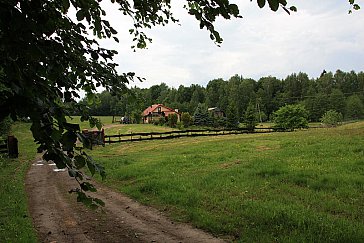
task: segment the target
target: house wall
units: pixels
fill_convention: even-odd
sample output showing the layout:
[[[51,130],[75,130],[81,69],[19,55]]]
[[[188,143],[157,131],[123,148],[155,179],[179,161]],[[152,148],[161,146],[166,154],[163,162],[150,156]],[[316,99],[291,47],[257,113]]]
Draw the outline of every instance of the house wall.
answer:
[[[157,119],[159,120],[162,115],[162,112],[165,112],[165,116],[167,117],[169,113],[170,114],[176,113],[178,118],[178,121],[180,121],[180,115],[176,112],[169,109],[163,106],[159,106],[161,107],[156,107],[155,109],[151,111],[152,115],[152,117],[148,116],[144,116],[143,119],[143,123],[152,123],[154,119],[155,120]]]

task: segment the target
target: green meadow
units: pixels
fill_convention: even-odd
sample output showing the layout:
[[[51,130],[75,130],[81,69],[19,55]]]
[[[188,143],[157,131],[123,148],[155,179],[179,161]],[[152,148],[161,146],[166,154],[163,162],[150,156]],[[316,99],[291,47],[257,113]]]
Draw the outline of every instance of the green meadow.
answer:
[[[125,193],[145,204],[159,208],[178,221],[188,222],[213,234],[229,240],[245,242],[362,242],[364,238],[364,121],[338,127],[305,130],[288,133],[231,135],[215,137],[183,138],[166,141],[146,141],[108,145],[94,149],[91,154],[105,166],[108,174],[106,184],[114,189]]]
[[[121,124],[118,122],[112,123],[112,116],[95,116],[95,118],[99,119],[101,123],[105,126],[106,126],[105,130],[105,134],[110,135],[122,134],[137,133],[146,132],[144,133],[153,132],[166,132],[174,130],[177,130],[164,126],[157,126],[150,124]],[[68,122],[78,124],[76,123],[80,124],[80,128],[83,129],[97,129],[96,127],[92,128],[90,128],[89,122],[87,121],[81,122],[79,116],[69,117]]]
[[[224,239],[241,242],[362,242],[364,238],[364,122],[357,122],[334,128],[309,129],[290,133],[249,134],[147,141],[99,146],[88,152],[107,168],[107,179],[103,182],[115,190],[123,192],[143,203],[158,208],[177,221],[187,222]],[[0,158],[0,209],[0,242],[37,242],[28,212],[24,186],[25,174],[35,156],[35,145],[29,131],[30,124],[16,123],[13,128],[13,133],[19,138],[20,159],[11,159]],[[116,127],[112,125],[105,130],[107,134],[156,131],[167,131],[168,128],[150,125],[124,125]],[[104,118],[104,124],[111,124],[111,117]],[[83,123],[80,127],[89,128],[88,123]],[[78,122],[76,117],[72,122]]]
[[[19,159],[8,159],[4,157],[0,157],[0,200],[0,242],[37,242],[36,234],[32,225],[32,221],[27,208],[27,200],[25,190],[25,175],[36,155],[36,146],[29,130],[31,124],[27,123],[15,123],[12,129],[14,134],[19,140]]]

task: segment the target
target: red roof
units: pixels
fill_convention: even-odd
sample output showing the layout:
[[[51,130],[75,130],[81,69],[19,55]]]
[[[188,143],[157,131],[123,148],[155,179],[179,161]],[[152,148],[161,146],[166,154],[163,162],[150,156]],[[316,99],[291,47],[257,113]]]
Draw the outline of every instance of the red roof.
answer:
[[[151,113],[157,109],[159,107],[163,107],[169,110],[170,111],[164,111],[166,117],[167,116],[169,115],[167,114],[179,113],[174,110],[174,109],[167,107],[162,104],[155,104],[151,106],[150,106],[143,111],[142,115],[145,116],[149,115],[149,113]]]

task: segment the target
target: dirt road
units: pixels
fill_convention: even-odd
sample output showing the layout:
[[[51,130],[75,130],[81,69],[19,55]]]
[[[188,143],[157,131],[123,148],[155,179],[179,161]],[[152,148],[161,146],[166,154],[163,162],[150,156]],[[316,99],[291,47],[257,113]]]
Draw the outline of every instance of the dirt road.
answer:
[[[188,225],[175,223],[162,215],[162,213],[152,208],[146,207],[119,193],[113,191],[98,184],[98,191],[95,195],[106,203],[106,205],[103,210],[93,211],[76,202],[75,194],[68,194],[68,190],[77,186],[74,180],[68,176],[67,171],[59,172],[54,171],[55,166],[39,159],[34,162],[29,171],[26,178],[26,188],[28,196],[30,211],[40,242],[147,242],[222,242],[222,240],[213,237]]]

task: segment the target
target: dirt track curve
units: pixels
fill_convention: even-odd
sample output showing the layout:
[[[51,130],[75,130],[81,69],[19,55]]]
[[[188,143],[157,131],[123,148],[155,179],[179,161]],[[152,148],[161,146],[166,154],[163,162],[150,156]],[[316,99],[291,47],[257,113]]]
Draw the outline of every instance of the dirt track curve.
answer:
[[[95,211],[88,209],[76,202],[75,195],[68,193],[68,190],[77,186],[74,180],[68,176],[68,172],[54,172],[55,166],[39,159],[34,162],[29,171],[26,178],[26,187],[29,203],[29,208],[40,242],[55,242],[59,243],[78,242],[76,243],[85,242],[222,242],[222,240],[215,238],[208,234],[185,224],[174,223],[165,217],[157,210],[142,205],[119,193],[117,193],[101,185],[97,185],[98,191],[95,195],[106,203],[106,205],[103,210]]]

